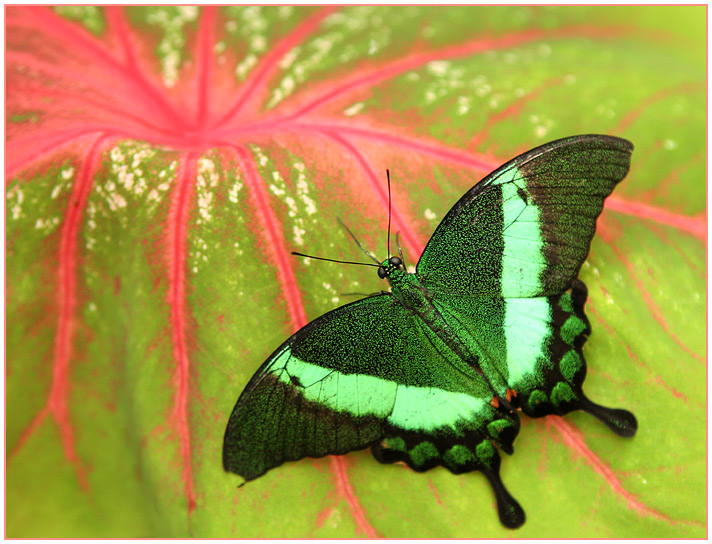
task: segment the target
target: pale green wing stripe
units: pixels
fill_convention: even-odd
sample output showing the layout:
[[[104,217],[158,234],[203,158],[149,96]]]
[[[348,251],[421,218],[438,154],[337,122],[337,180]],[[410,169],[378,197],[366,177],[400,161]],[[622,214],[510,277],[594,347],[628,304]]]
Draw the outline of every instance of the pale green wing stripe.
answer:
[[[544,242],[540,226],[540,210],[534,203],[526,188],[526,182],[515,167],[497,180],[502,192],[503,226],[503,243],[501,292],[505,300],[505,318],[504,327],[507,349],[508,382],[511,388],[531,390],[537,378],[539,361],[549,358],[544,352],[550,333],[551,309],[547,298],[509,298],[518,296],[522,291],[537,292],[543,289],[541,278],[546,266],[546,258],[544,254]],[[526,200],[519,193],[524,192]]]
[[[465,394],[448,392],[435,388],[426,388],[400,385],[398,388],[395,405],[392,413],[388,419],[389,423],[407,430],[420,430],[428,432],[448,426],[453,427],[459,421],[471,422],[481,413],[486,404],[482,399],[478,399]]]
[[[535,298],[510,298],[505,300],[505,321],[504,326],[507,348],[507,364],[509,372],[509,384],[513,389],[528,390],[532,389],[537,381],[537,373],[541,381],[541,374],[538,370],[538,362],[542,360],[549,361],[549,355],[544,352],[550,335],[551,307],[546,296]]]
[[[501,292],[503,297],[517,296],[522,290],[523,285],[529,287],[526,291],[538,291],[542,288],[540,278],[546,266],[545,256],[543,252],[544,242],[540,228],[540,210],[533,204],[526,187],[526,182],[515,167],[498,177],[497,183],[501,188],[502,194],[503,228],[503,242]],[[519,195],[519,191],[523,191],[527,197],[528,203]]]
[[[403,385],[393,381],[362,374],[345,374],[303,361],[291,355],[288,348],[276,359],[272,370],[282,382],[297,388],[306,400],[319,403],[331,409],[359,416],[371,415],[384,418],[393,425],[408,430],[431,431],[448,426],[453,428],[458,421],[470,422],[487,409],[488,405],[485,401],[466,394],[446,391],[432,387],[419,387]],[[293,381],[294,377],[302,386],[296,386]]]

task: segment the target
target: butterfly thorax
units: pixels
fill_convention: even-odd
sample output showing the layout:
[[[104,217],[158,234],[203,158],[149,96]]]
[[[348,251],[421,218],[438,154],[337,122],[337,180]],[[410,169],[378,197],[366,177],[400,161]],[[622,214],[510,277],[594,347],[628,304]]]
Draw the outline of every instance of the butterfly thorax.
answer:
[[[460,337],[457,332],[453,330],[436,307],[428,290],[421,282],[418,275],[409,273],[404,269],[401,259],[392,256],[389,260],[383,262],[379,270],[379,277],[387,279],[391,287],[392,295],[410,312],[419,316],[428,327],[459,357],[473,367],[478,368],[479,356],[467,347],[467,340]]]
[[[378,270],[378,274],[380,278],[388,280],[392,293],[401,304],[410,311],[424,317],[431,313],[434,308],[424,288],[420,283],[416,275],[408,273],[405,269],[401,259],[397,257],[391,257],[382,263]]]

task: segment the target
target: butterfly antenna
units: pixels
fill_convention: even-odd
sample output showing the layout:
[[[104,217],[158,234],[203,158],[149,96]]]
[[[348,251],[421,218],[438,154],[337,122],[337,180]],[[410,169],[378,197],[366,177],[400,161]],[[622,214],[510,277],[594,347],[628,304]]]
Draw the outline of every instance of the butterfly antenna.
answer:
[[[387,243],[387,258],[390,258],[391,254],[390,253],[390,242],[391,220],[391,187],[389,171],[390,170],[386,169],[387,176],[388,196],[388,220]]]
[[[367,266],[377,266],[376,264],[357,262],[332,259],[320,257],[309,255],[303,253],[292,251],[291,254],[296,256],[300,256],[317,260],[332,262],[343,264],[349,264]]]
[[[355,236],[351,231],[344,223],[339,217],[337,219],[341,226],[345,229],[355,242],[361,250],[379,266],[381,265],[377,258],[375,257],[367,250],[364,247]]]
[[[403,264],[403,268],[407,268],[404,257],[401,245],[399,239],[399,231],[397,231],[396,236],[396,242],[398,249],[399,255]]]

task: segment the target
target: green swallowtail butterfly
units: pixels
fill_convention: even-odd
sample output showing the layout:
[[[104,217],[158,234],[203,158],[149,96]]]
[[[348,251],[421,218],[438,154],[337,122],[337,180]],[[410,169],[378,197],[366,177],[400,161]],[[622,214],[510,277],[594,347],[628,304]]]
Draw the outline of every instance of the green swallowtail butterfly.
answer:
[[[259,368],[242,393],[230,417],[225,434],[223,454],[224,467],[249,481],[287,461],[339,454],[370,447],[379,463],[403,462],[419,473],[440,465],[457,474],[478,470],[486,476],[494,492],[501,522],[512,529],[524,523],[525,513],[501,482],[499,449],[511,454],[520,425],[518,410],[533,418],[580,409],[592,414],[621,436],[632,437],[638,428],[634,415],[625,410],[602,407],[589,400],[581,390],[587,367],[581,350],[592,328],[584,312],[588,288],[576,277],[587,255],[605,199],[628,172],[633,145],[624,139],[598,135],[582,135],[554,141],[514,158],[477,183],[456,203],[436,229],[412,274],[406,271],[402,258],[390,256],[379,265],[378,276],[387,280],[392,289],[340,307],[312,321],[284,342]]]

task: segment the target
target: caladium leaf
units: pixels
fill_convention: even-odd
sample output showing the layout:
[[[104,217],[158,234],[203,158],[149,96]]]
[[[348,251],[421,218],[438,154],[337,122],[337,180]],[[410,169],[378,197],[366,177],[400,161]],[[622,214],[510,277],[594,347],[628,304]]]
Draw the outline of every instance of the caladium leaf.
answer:
[[[480,473],[456,477],[439,468],[424,475],[374,462],[368,452],[288,464],[239,489],[240,478],[221,469],[221,446],[227,418],[241,389],[266,356],[296,328],[333,307],[383,287],[372,271],[290,257],[291,249],[351,261],[361,255],[335,220],[340,216],[378,256],[385,252],[386,211],[385,168],[393,177],[393,222],[410,262],[414,262],[440,219],[457,199],[482,176],[519,152],[556,138],[579,133],[610,133],[636,144],[631,173],[608,201],[581,277],[590,288],[588,310],[594,330],[585,349],[590,368],[586,390],[603,404],[629,408],[639,416],[639,435],[624,441],[584,414],[524,421],[513,456],[503,460],[502,476],[529,516],[518,537],[702,537],[705,533],[705,25],[705,7],[451,7],[161,7],[7,7],[6,98],[7,536],[472,537],[513,536],[496,519],[491,493]]]

